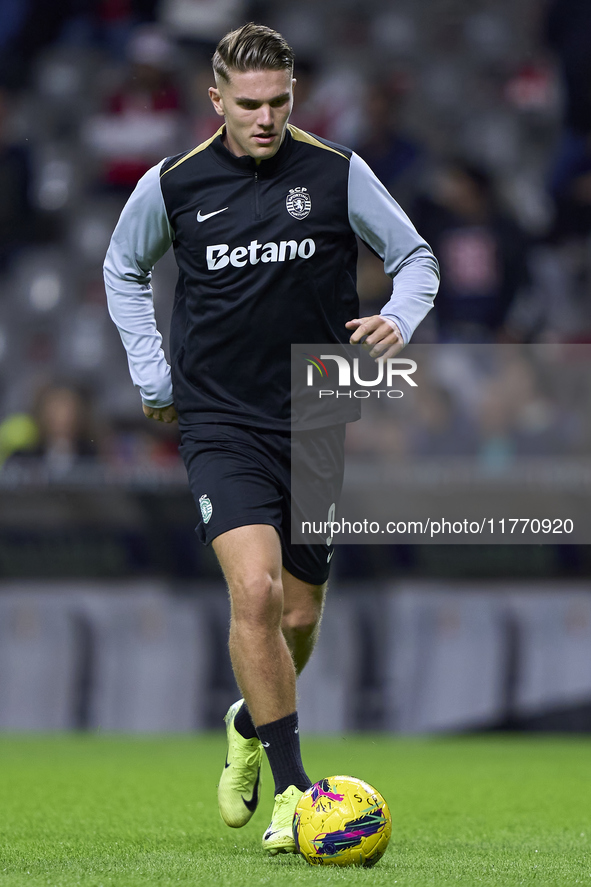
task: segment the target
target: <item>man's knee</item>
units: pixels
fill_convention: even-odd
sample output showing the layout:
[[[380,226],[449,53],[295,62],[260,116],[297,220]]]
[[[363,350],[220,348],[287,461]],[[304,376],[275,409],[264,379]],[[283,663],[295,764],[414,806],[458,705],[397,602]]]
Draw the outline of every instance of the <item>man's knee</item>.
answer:
[[[232,618],[234,622],[246,623],[256,625],[276,625],[281,621],[283,602],[282,588],[280,580],[273,578],[271,574],[265,571],[258,571],[234,580],[229,589],[232,608]]]
[[[284,610],[282,621],[282,629],[304,635],[312,634],[316,629],[320,621],[322,613],[322,600],[309,600],[303,603]]]

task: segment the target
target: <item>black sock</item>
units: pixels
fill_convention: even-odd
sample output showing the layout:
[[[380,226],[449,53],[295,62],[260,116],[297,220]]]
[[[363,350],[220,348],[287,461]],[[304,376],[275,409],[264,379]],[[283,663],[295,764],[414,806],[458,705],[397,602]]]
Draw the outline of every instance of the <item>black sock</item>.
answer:
[[[252,739],[257,737],[257,732],[253,722],[245,700],[234,718],[234,727],[241,736],[246,739]]]
[[[312,784],[305,771],[301,758],[299,737],[298,718],[297,711],[287,716],[272,722],[257,727],[257,732],[266,752],[275,782],[275,794],[283,793],[290,785],[294,785],[303,792]]]

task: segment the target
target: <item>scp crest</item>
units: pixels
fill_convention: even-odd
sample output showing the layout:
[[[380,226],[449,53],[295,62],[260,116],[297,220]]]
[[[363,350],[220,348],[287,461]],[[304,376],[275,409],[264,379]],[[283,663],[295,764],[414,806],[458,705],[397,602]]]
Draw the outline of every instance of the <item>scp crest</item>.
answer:
[[[202,516],[203,521],[206,525],[212,516],[213,508],[211,501],[206,493],[199,498],[199,504]]]
[[[307,188],[303,187],[290,189],[286,199],[286,207],[291,216],[300,220],[306,218],[309,214],[311,210],[311,200]]]

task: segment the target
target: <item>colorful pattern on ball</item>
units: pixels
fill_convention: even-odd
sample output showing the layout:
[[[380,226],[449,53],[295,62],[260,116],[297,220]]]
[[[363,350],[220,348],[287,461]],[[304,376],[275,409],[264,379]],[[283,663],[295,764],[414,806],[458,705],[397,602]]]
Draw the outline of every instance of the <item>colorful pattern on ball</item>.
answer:
[[[296,848],[311,865],[345,865],[372,866],[383,856],[391,835],[391,817],[387,804],[379,792],[364,781],[348,776],[333,776],[319,781],[306,791],[298,803],[294,816],[293,829]]]

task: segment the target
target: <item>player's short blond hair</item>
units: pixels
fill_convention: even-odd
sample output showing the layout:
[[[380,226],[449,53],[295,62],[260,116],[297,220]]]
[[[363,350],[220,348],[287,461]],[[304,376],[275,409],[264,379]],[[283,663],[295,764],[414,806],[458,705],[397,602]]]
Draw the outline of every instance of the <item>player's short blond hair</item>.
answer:
[[[213,56],[212,63],[215,75],[229,83],[231,71],[243,72],[265,70],[286,70],[293,71],[294,61],[294,52],[282,35],[267,26],[255,24],[251,22],[225,35],[219,43]]]

